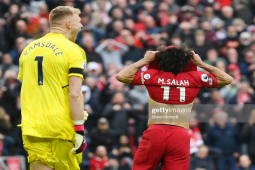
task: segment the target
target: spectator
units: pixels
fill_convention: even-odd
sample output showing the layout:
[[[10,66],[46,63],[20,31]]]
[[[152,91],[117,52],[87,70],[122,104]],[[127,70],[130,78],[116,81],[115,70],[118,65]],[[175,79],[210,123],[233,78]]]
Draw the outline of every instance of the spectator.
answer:
[[[233,13],[234,15],[233,8],[230,6],[226,6],[222,8],[221,11],[223,18],[224,23],[225,21],[225,26],[226,28],[231,25],[232,25],[233,19]]]
[[[222,97],[225,101],[229,102],[230,99],[234,97],[237,93],[239,84],[239,80],[237,81],[234,79],[231,84],[220,89],[220,93]]]
[[[27,26],[26,22],[23,20],[18,20],[16,23],[16,28],[17,34],[16,32],[15,38],[22,37],[26,38],[27,39],[32,37],[26,32]]]
[[[0,18],[0,57],[2,53],[6,53],[8,50],[8,43],[6,30],[4,29],[5,21],[5,20]]]
[[[227,50],[227,58],[226,58],[228,63],[231,64],[238,64],[238,60],[239,56],[237,50],[234,48],[230,48],[228,49]]]
[[[102,170],[109,164],[108,161],[107,151],[105,147],[101,145],[97,147],[96,150],[94,157],[90,159],[90,170]]]
[[[254,3],[253,1],[243,0],[233,0],[233,4],[232,5],[235,12],[235,17],[240,18],[244,20],[246,24],[251,24],[252,18],[253,20],[252,7],[254,7]]]
[[[199,3],[199,1],[195,0],[187,0],[188,5],[192,6],[193,8],[197,10],[201,13],[204,11],[204,6]]]
[[[9,134],[6,132],[10,132],[10,131],[12,127],[12,125],[10,121],[10,117],[6,112],[4,108],[0,106],[0,134],[5,134],[3,135]],[[2,88],[0,89],[6,88],[2,86]]]
[[[12,154],[8,151],[14,146],[15,142],[16,141],[12,140],[14,139],[6,135],[4,135],[0,133],[0,143],[2,147],[0,149],[0,155],[3,156],[9,156]]]
[[[252,51],[248,51],[245,53],[244,62],[242,63],[240,63],[240,68],[241,74],[247,76],[247,77],[249,80],[250,81],[252,80],[251,75],[252,77],[252,73],[255,69],[255,56],[253,52]]]
[[[195,153],[199,150],[198,148],[204,143],[199,129],[197,120],[194,116],[192,117],[191,117],[189,121],[189,125],[190,127],[188,132],[190,136],[190,153],[191,155]]]
[[[158,7],[157,20],[155,21],[159,24],[156,25],[165,26],[169,23],[169,17],[168,10],[169,8],[168,3],[164,2],[161,2]]]
[[[129,8],[129,4],[128,4],[127,0],[117,0],[116,6],[113,6],[113,10],[115,7],[121,8],[119,9],[122,10],[124,15],[124,18],[132,18],[133,16],[133,11]],[[111,14],[111,11],[110,12]]]
[[[144,50],[140,48],[135,47],[135,40],[133,36],[131,35],[127,35],[129,36],[126,36],[124,40],[126,45],[129,47],[129,51],[124,54],[122,58],[122,62],[125,66],[125,63],[131,61],[131,62],[135,62],[141,59],[144,53]]]
[[[206,40],[208,40],[210,43],[215,44],[218,42],[218,37],[217,39],[216,34],[214,30],[213,30],[211,25],[209,21],[203,21],[201,24],[201,29],[205,32]]]
[[[178,35],[176,34],[177,35],[173,35],[171,38],[171,44],[175,45],[176,46],[180,46],[182,42],[182,41]]]
[[[213,92],[212,90],[211,98],[211,102],[209,103],[213,104],[214,108],[217,107],[223,106],[225,103],[224,99],[222,98],[219,91],[218,90],[214,90]]]
[[[227,113],[223,112],[216,112],[214,116],[216,124],[209,130],[207,138],[207,142],[208,146],[213,147],[220,149],[221,149],[222,153],[222,157],[217,159],[217,166],[218,170],[225,170],[226,165],[229,165],[229,169],[234,169],[236,161],[235,160],[239,155],[240,139],[237,128],[227,123],[227,117],[228,119]]]
[[[238,35],[236,30],[234,26],[228,26],[227,29],[227,36],[225,40],[224,41],[224,45],[225,43],[226,47],[231,48],[237,48],[239,46]]]
[[[226,31],[224,27],[224,23],[225,24],[223,20],[219,18],[214,18],[211,22],[212,27],[215,32],[215,33],[217,40],[224,40],[226,37]],[[221,43],[220,45],[222,45]]]
[[[208,6],[204,8],[204,16],[200,19],[203,21],[207,21],[211,22],[213,18],[214,19],[216,16],[214,14],[214,9],[210,6]]]
[[[99,10],[95,10],[92,14],[91,19],[92,26],[93,25],[102,29],[102,30],[106,30],[105,29],[107,25],[107,24],[111,22],[111,19],[106,10],[106,2],[104,1],[98,1],[95,3],[97,6],[96,8]]]
[[[26,45],[25,42],[26,39],[22,37],[20,37],[16,39],[15,48],[16,49],[11,50],[10,53],[11,56],[13,61],[13,64],[18,65],[19,65],[19,58],[22,52]]]
[[[184,5],[186,6],[181,7],[181,9],[176,13],[178,17],[180,22],[187,21],[188,21],[193,17],[201,17],[202,13],[192,6],[188,5]],[[193,1],[195,0],[191,0]]]
[[[49,20],[49,10],[47,4],[42,4],[41,6],[40,4],[39,11],[39,15],[41,18],[45,18],[45,19]]]
[[[240,155],[239,162],[239,166],[234,170],[255,170],[255,166],[253,166],[251,165],[251,161],[249,157],[246,155],[242,155],[241,157]]]
[[[95,49],[96,52],[100,54],[101,54],[103,60],[104,68],[107,68],[108,65],[112,63],[116,65],[117,67],[121,67],[122,63],[122,58],[123,54],[127,52],[129,48],[126,45],[119,43],[112,39],[107,39],[101,44],[97,47]],[[114,49],[115,45],[116,46],[120,49],[116,50]]]
[[[102,59],[100,55],[101,54],[96,53],[94,47],[94,43],[95,45],[94,39],[92,35],[87,35],[83,37],[82,40],[82,45],[81,45],[86,53],[87,61],[87,62],[91,62],[93,61],[99,63],[103,64],[102,63]]]
[[[254,132],[255,126],[254,127],[255,119],[255,110],[253,110],[250,112],[250,116],[247,124],[243,126],[242,134],[244,141],[247,145],[248,154],[252,162],[252,165],[255,165],[255,148],[254,144],[255,140],[255,130]]]
[[[122,10],[121,9],[116,7],[116,9],[115,7],[112,11],[112,20],[106,27],[106,32],[108,33],[113,31],[115,21],[122,21],[123,17],[124,19],[123,15],[124,15]],[[112,38],[116,38],[114,37],[109,37]]]
[[[135,29],[134,31],[135,27],[135,23],[133,19],[129,18],[127,18],[124,23],[124,27],[133,33],[135,33]]]
[[[178,19],[176,15],[174,14],[170,14],[169,17],[169,23],[164,27],[166,30],[168,34],[168,37],[172,37],[173,35],[176,31],[178,27]]]
[[[254,102],[254,95],[255,95],[254,91],[251,87],[249,83],[250,82],[244,81],[242,83],[241,81],[240,88],[238,90],[237,94],[230,99],[229,102],[231,104],[242,104]]]
[[[244,61],[244,57],[245,53],[248,49],[248,48],[250,45],[252,40],[251,39],[251,34],[247,32],[242,32],[240,35],[240,36],[239,40],[240,44],[238,48],[239,54],[241,57],[239,60],[239,62],[243,62]]]
[[[33,33],[32,37],[35,39],[38,39],[50,32],[49,22],[46,18],[42,17],[44,18],[40,18],[39,21],[39,26],[38,30],[34,33]]]
[[[239,18],[237,18],[233,20],[233,25],[235,28],[238,34],[239,36],[240,34],[240,33],[244,32],[246,28],[246,26],[244,20]]]
[[[195,33],[195,40],[193,44],[191,46],[196,53],[199,54],[199,55],[203,61],[206,57],[206,54],[209,49],[210,49],[211,45],[207,42],[205,40],[206,36],[205,38],[205,33],[201,30],[197,30]]]
[[[112,150],[114,146],[114,135],[112,130],[110,129],[109,128],[109,123],[107,119],[103,117],[98,120],[97,127],[93,129],[92,128],[91,137],[91,146],[89,147],[91,152],[95,152],[96,148],[100,145],[104,145],[102,146],[106,147],[108,153],[110,153]]]
[[[184,22],[182,22],[179,27],[181,29],[179,30],[178,30],[180,34],[180,37],[183,42],[187,42],[187,45],[191,45],[192,43],[193,41],[194,43],[193,31],[190,23],[186,21]]]
[[[154,34],[159,33],[160,29],[159,28],[154,25],[156,25],[155,21],[152,16],[149,16],[149,15],[144,18],[144,23],[146,27],[146,33],[149,34]]]
[[[166,2],[168,4],[169,8],[168,12],[169,10],[169,13],[174,13],[178,11],[180,7],[180,6],[176,4],[174,0],[164,0],[164,2]]]
[[[13,64],[13,60],[10,54],[7,53],[3,55],[2,60],[2,65],[1,63],[0,67],[2,71],[2,74],[5,74],[6,71],[11,70],[15,72],[17,74],[19,69],[18,66],[17,66]]]
[[[205,145],[201,145],[203,146],[200,146],[198,151],[196,155],[193,157],[191,157],[190,167],[189,170],[197,170],[201,169],[212,170],[214,169],[213,158],[208,155],[209,151],[209,148]]]
[[[130,166],[130,168],[132,168],[133,156],[132,150],[130,145],[128,137],[124,135],[122,135],[122,137],[121,135],[119,139],[118,152],[118,157],[121,161],[126,162],[126,164]]]
[[[155,2],[151,1],[144,1],[142,5],[143,5],[143,9],[142,13],[153,16],[154,15],[155,15],[154,11],[156,10],[154,10],[156,5]]]
[[[109,119],[110,123],[110,126],[116,136],[125,135],[127,132],[127,121],[130,116],[131,118],[131,105],[125,101],[124,95],[122,93],[118,92],[119,93],[115,93],[113,97],[112,102],[106,105],[102,115]]]
[[[216,62],[215,66],[219,69],[224,71],[225,73],[226,71],[226,62],[223,61],[225,60],[220,60],[216,61]]]
[[[114,155],[110,155],[109,158],[109,165],[105,168],[103,169],[106,170],[131,170],[128,165],[122,164],[124,163],[119,163],[117,158],[118,157]]]

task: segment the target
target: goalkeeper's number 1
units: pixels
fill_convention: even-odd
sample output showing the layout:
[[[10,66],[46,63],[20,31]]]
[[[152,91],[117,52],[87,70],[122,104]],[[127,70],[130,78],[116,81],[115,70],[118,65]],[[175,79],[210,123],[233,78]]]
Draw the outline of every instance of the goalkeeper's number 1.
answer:
[[[43,70],[43,65],[42,67],[43,61],[43,56],[36,56],[34,61],[37,61],[37,73],[38,77],[37,75],[38,79],[38,85],[40,86],[44,85]]]

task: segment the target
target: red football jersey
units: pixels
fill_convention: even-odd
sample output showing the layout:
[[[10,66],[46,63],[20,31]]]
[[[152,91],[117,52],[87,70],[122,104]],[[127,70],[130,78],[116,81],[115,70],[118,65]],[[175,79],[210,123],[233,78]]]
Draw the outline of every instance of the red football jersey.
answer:
[[[151,98],[155,101],[160,103],[169,104],[188,104],[194,101],[195,98],[199,92],[201,87],[216,88],[218,84],[216,77],[212,74],[207,74],[203,72],[196,71],[182,72],[174,76],[171,72],[166,72],[155,69],[147,69],[149,70],[137,72],[131,84],[132,85],[145,85]]]

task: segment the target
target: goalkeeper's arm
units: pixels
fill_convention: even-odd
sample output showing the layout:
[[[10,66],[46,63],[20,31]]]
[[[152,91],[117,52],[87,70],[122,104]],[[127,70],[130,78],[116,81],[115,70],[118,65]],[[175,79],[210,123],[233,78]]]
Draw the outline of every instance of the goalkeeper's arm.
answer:
[[[79,153],[85,150],[85,149],[87,145],[84,134],[84,101],[83,96],[81,90],[82,82],[82,78],[74,76],[70,76],[69,79],[69,88],[70,90],[69,95],[69,99],[70,107],[72,115],[74,122],[74,128],[76,132],[75,137],[75,147],[70,151],[73,153]]]

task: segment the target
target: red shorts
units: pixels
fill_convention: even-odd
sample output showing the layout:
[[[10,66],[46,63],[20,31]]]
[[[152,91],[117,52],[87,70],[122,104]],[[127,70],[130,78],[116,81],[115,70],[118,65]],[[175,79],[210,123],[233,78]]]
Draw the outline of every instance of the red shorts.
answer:
[[[142,139],[139,145],[137,152],[136,152],[133,165],[132,170],[155,170],[159,163],[161,162],[162,170],[188,170],[190,161],[190,137],[188,133],[187,129],[181,127],[168,125],[151,125],[143,134]]]

